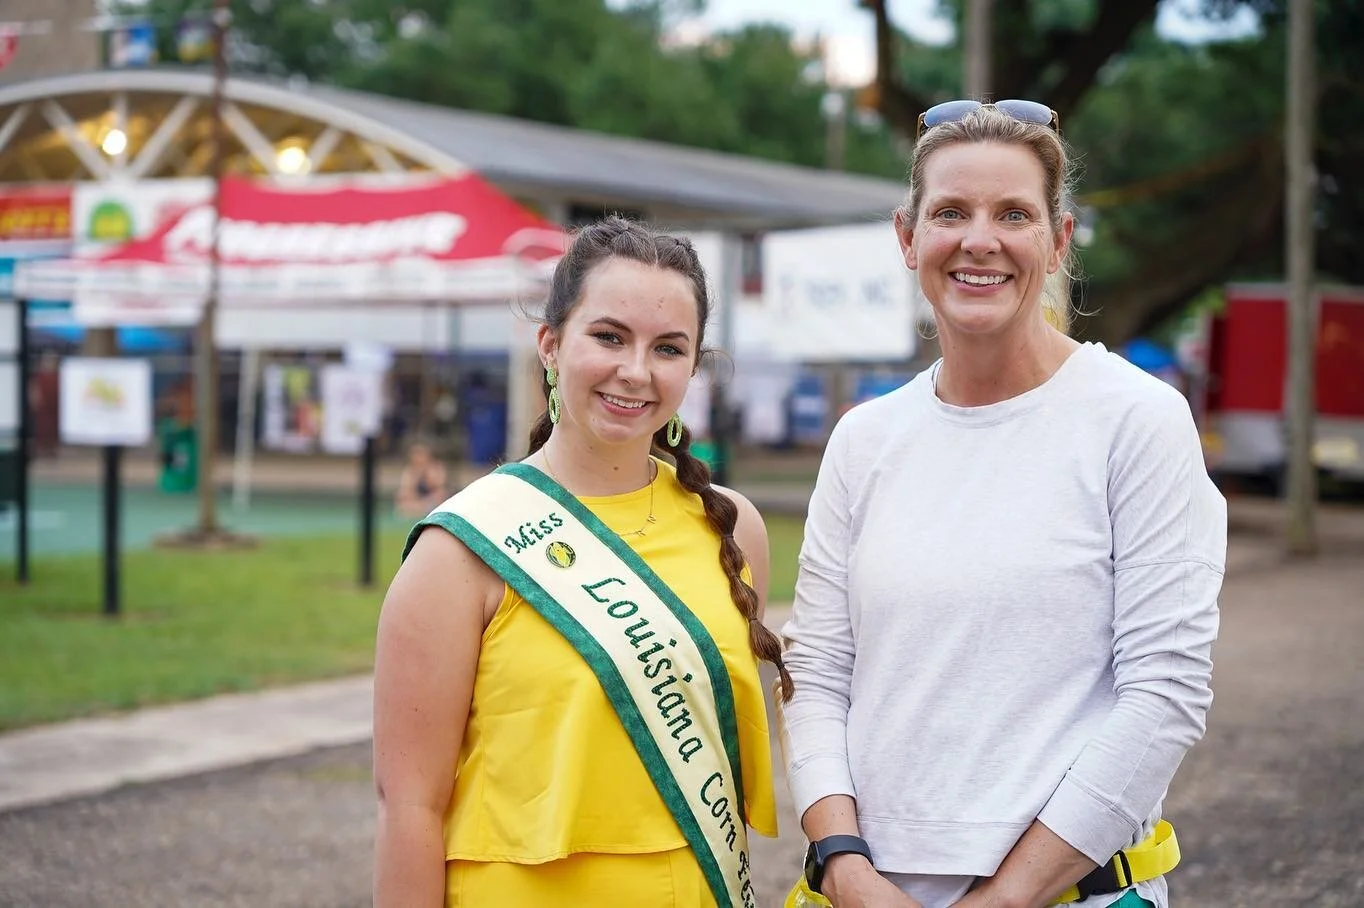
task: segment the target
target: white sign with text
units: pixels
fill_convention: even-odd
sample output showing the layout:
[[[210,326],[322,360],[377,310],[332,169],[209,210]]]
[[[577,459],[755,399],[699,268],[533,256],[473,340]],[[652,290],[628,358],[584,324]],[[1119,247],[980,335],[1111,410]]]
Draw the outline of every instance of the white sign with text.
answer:
[[[61,360],[59,377],[59,429],[61,440],[67,444],[105,446],[140,446],[150,441],[152,436],[152,369],[149,361],[138,359],[69,357]]]
[[[0,439],[17,434],[20,422],[20,388],[18,363],[0,361]]]
[[[0,356],[13,356],[17,354],[19,349],[19,321],[20,317],[18,304],[12,301],[0,300]]]
[[[770,357],[783,361],[814,362],[892,361],[910,358],[915,349],[914,282],[904,264],[892,223],[880,223],[770,233],[763,239],[763,294],[769,315]]]
[[[357,454],[363,449],[364,438],[378,434],[381,425],[383,404],[383,373],[372,369],[351,367],[337,364],[328,364],[322,368],[320,375],[322,410],[321,442],[323,450],[336,454]]]

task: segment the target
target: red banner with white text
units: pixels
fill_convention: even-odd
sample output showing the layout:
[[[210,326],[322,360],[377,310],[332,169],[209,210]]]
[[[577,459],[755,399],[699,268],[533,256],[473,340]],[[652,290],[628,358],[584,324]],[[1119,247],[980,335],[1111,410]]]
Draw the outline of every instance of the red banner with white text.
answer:
[[[435,301],[461,303],[527,298],[541,294],[566,239],[557,227],[528,212],[473,173],[451,178],[428,177],[285,185],[231,178],[223,180],[218,244],[217,293],[222,306],[238,306]],[[62,291],[87,310],[103,305],[129,311],[128,317],[154,316],[154,310],[172,308],[186,321],[188,308],[197,311],[212,289],[215,215],[211,199],[167,210],[161,223],[149,234],[84,258],[26,264],[17,277],[20,291],[42,298],[59,298]]]

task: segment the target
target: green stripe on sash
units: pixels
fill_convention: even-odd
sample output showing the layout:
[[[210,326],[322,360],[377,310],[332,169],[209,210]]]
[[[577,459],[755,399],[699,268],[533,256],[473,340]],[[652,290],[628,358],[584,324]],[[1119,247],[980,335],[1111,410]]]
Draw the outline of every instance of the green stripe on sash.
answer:
[[[698,618],[625,541],[601,521],[599,517],[544,473],[522,462],[502,465],[497,471],[515,476],[529,483],[558,502],[605,544],[656,594],[684,626],[698,646],[711,681],[719,714],[721,732],[740,804],[745,805],[741,769],[737,717],[730,677],[720,652],[709,632]]]

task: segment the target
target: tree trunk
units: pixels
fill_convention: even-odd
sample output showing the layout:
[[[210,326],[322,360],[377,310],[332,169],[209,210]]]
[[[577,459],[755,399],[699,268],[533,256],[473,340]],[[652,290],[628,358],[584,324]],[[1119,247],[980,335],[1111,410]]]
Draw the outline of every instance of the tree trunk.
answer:
[[[1317,327],[1314,281],[1315,253],[1313,216],[1315,188],[1313,158],[1316,93],[1314,87],[1314,0],[1291,0],[1287,97],[1287,254],[1289,281],[1288,320],[1288,469],[1286,542],[1291,555],[1314,556],[1318,549],[1315,516],[1317,489],[1315,468],[1312,458],[1315,415],[1315,354]]]
[[[993,40],[992,0],[967,0],[964,65],[964,75],[965,97],[980,99],[992,99],[992,78],[991,67]]]

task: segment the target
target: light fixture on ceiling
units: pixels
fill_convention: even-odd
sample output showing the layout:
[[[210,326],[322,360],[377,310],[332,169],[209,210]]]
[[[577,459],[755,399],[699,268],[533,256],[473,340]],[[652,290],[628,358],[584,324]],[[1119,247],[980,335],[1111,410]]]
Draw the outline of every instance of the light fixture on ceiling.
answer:
[[[126,150],[128,144],[127,135],[123,130],[116,128],[111,128],[104,136],[101,142],[101,149],[107,156],[114,157],[120,155]]]
[[[286,144],[277,151],[276,158],[276,165],[281,173],[292,176],[299,175],[306,173],[311,169],[311,163],[308,152],[301,144]]]

